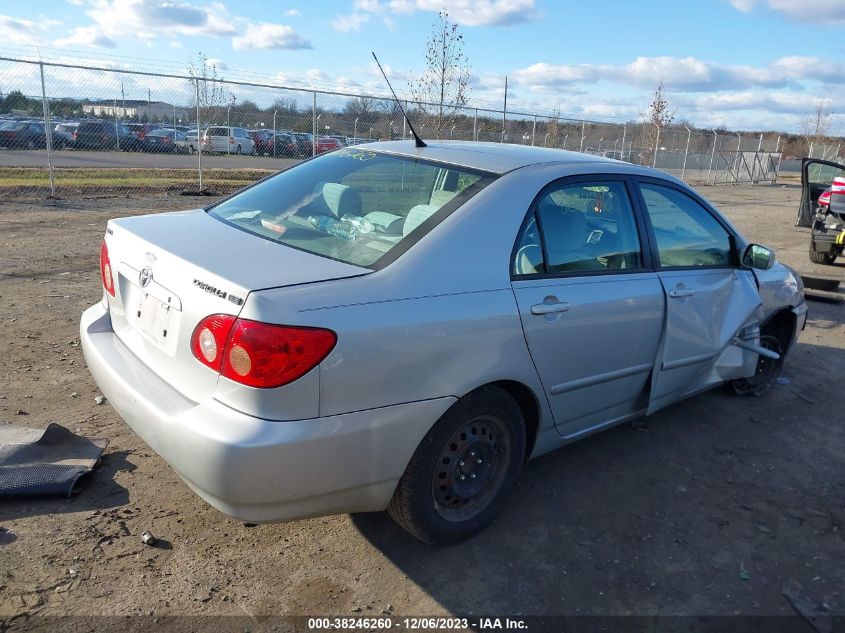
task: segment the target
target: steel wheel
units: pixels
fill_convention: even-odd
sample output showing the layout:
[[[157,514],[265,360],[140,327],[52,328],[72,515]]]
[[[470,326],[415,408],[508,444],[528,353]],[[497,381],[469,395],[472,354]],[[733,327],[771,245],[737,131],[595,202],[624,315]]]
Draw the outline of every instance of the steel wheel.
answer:
[[[431,544],[453,543],[471,537],[486,527],[495,517],[518,478],[526,455],[526,431],[523,413],[516,401],[503,389],[492,385],[479,388],[463,397],[450,407],[428,432],[416,449],[398,483],[387,509],[394,520],[416,538]]]
[[[486,507],[499,491],[506,474],[504,466],[510,446],[508,434],[502,422],[494,417],[481,417],[469,421],[456,431],[446,443],[439,455],[432,482],[435,507],[439,515],[449,521],[462,521],[470,518]]]
[[[760,336],[760,346],[780,354],[780,360],[773,360],[759,355],[755,373],[752,377],[735,380],[731,383],[736,394],[760,396],[779,376],[785,360],[779,341],[773,336]]]

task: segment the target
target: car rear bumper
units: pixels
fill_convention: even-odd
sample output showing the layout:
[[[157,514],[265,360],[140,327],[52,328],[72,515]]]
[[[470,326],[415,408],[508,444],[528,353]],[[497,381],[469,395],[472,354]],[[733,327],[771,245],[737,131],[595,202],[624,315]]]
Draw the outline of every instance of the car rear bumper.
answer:
[[[211,399],[200,403],[190,401],[150,370],[126,348],[112,330],[110,315],[100,303],[83,312],[80,328],[82,348],[88,367],[104,395],[129,426],[157,452],[199,496],[221,511],[246,522],[282,521],[319,515],[385,509],[414,450],[429,429],[456,399],[448,397],[334,416],[295,421],[269,421],[248,416]]]

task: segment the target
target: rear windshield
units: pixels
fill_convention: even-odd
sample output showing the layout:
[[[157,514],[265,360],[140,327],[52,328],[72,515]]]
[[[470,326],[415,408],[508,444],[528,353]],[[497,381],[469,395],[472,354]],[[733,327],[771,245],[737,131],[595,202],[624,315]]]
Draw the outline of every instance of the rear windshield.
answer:
[[[96,131],[99,132],[103,127],[101,122],[85,122],[78,125],[77,131],[81,133],[84,132]]]
[[[229,136],[229,129],[224,127],[212,127],[207,130],[206,134],[209,136]]]
[[[358,266],[376,268],[392,261],[478,191],[494,180],[494,175],[461,167],[349,148],[340,150],[302,163],[239,193],[210,209],[210,215],[243,230],[297,249]]]

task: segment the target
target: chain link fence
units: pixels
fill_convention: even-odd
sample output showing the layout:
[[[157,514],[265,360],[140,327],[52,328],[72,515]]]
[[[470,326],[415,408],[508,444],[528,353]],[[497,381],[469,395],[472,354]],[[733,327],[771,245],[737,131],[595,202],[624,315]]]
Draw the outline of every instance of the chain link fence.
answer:
[[[389,98],[186,75],[166,74],[103,66],[55,63],[0,57],[0,191],[38,196],[109,195],[134,192],[228,193],[293,162],[338,148],[370,141],[410,138],[409,128],[396,102]],[[685,128],[661,129],[642,123],[614,123],[472,107],[442,109],[436,105],[403,101],[404,109],[422,138],[512,143],[568,150],[612,158],[661,169],[694,183],[775,182],[780,162],[780,145],[760,136],[705,134]]]

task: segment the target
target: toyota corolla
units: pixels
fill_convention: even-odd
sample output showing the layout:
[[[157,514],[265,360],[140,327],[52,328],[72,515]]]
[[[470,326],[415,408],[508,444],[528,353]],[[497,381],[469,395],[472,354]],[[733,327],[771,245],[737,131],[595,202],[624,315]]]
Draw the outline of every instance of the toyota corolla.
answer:
[[[729,384],[738,394],[761,393],[777,374],[807,316],[800,278],[763,246],[748,243],[712,205],[681,181],[655,170],[581,154],[501,144],[431,142],[424,148],[402,140],[343,149],[302,163],[202,209],[111,220],[99,255],[104,297],[82,316],[81,335],[87,366],[117,412],[207,503],[245,522],[276,522],[324,514],[386,510],[411,534],[429,543],[453,542],[472,535],[493,520],[527,460],[598,431],[650,413],[706,389]]]

